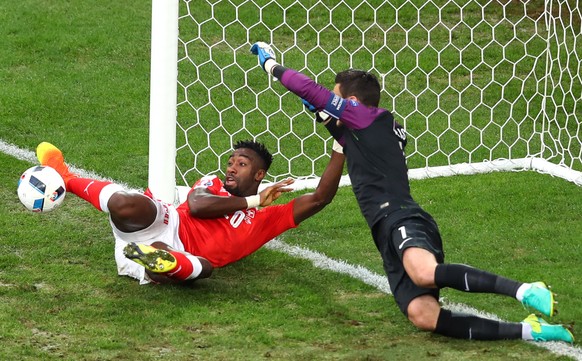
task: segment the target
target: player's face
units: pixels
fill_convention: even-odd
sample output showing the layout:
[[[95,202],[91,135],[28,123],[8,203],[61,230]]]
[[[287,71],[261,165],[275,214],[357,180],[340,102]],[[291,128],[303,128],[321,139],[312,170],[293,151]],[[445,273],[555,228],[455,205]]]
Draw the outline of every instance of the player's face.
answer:
[[[256,194],[261,180],[264,178],[265,172],[260,166],[262,163],[260,158],[252,149],[240,148],[235,150],[229,159],[227,165],[226,175],[224,181],[224,188],[230,193],[237,196],[247,196]]]

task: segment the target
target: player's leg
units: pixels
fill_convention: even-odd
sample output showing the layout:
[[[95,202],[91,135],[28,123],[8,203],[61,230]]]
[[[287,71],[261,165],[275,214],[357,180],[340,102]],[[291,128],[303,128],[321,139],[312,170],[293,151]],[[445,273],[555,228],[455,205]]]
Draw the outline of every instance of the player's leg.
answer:
[[[413,299],[409,302],[406,312],[408,319],[419,329],[436,333],[445,336],[463,339],[486,340],[520,339],[542,341],[558,341],[573,342],[574,338],[570,331],[561,325],[551,325],[532,314],[521,323],[500,321],[463,313],[456,312],[441,308],[434,294],[424,294]],[[398,293],[395,297],[401,298],[403,293]]]
[[[554,295],[543,282],[528,283],[524,283],[513,280],[485,271],[462,264],[440,264],[435,268],[434,281],[438,288],[449,287],[466,292],[492,293],[514,297],[525,305],[524,306],[533,308],[547,316],[552,316],[556,314]]]
[[[212,266],[207,260],[201,257],[197,257],[185,251],[185,246],[179,236],[180,216],[175,207],[159,200],[150,198],[139,194],[135,194],[135,203],[123,192],[117,192],[108,203],[112,210],[112,214],[123,214],[123,209],[119,212],[113,210],[117,207],[124,208],[123,202],[130,202],[128,216],[135,215],[140,209],[153,205],[154,218],[150,225],[146,228],[125,232],[117,225],[113,223],[113,217],[109,218],[116,241],[115,257],[119,274],[129,276],[138,279],[142,284],[152,280],[159,283],[175,282],[208,277],[212,271]],[[134,224],[125,220],[125,224]],[[136,206],[137,211],[131,211]],[[146,203],[140,204],[143,200]],[[134,196],[133,192],[130,196]]]
[[[562,341],[572,343],[574,338],[571,332],[561,325],[552,325],[539,318],[532,314],[522,322],[504,322],[467,314],[441,309],[434,332],[445,336],[464,339],[487,340],[519,339],[541,341]]]
[[[441,308],[437,300],[431,295],[423,295],[412,300],[409,305],[407,311],[409,320],[420,329],[455,338],[481,340],[522,339],[522,324],[518,323],[509,323],[492,320],[470,315],[453,312]]]
[[[428,331],[450,337],[465,339],[485,340],[518,339],[522,338],[522,323],[506,323],[442,309],[438,301],[439,293],[437,288],[431,288],[430,282],[426,282],[426,288],[417,285],[420,279],[418,273],[411,276],[405,274],[394,288],[394,297],[401,310],[408,318],[414,326],[422,330]],[[423,249],[409,248],[404,253],[407,264],[404,268],[416,271],[423,268],[409,264],[416,262],[420,263],[424,262],[432,265],[433,271],[436,264],[435,256]],[[416,249],[423,252],[414,252]],[[413,256],[418,257],[413,260]]]
[[[521,323],[508,323],[455,312],[441,308],[438,302],[439,288],[435,288],[434,272],[439,263],[444,260],[440,239],[431,228],[425,228],[419,220],[412,219],[401,223],[396,227],[382,225],[374,230],[374,239],[384,261],[384,265],[395,300],[402,311],[414,325],[420,329],[451,337],[467,339],[486,340],[514,339],[541,340],[556,340],[572,342],[573,336],[562,325],[550,325],[539,319],[528,318]]]
[[[114,192],[122,189],[120,186],[112,184],[112,182],[95,180],[94,179],[82,178],[70,171],[69,166],[65,163],[63,154],[57,147],[47,142],[42,142],[37,146],[36,153],[40,164],[54,168],[61,176],[64,180],[67,191],[72,193],[86,200],[99,210],[107,212],[107,202],[109,198]],[[99,197],[103,191],[105,197]]]
[[[151,245],[130,243],[124,248],[124,253],[127,258],[145,267],[148,276],[154,281],[158,283],[174,283],[204,278],[209,277],[214,269],[209,261],[202,257],[197,257],[186,252],[182,252],[174,249],[162,242],[153,242]]]
[[[522,302],[525,306],[533,308],[550,317],[556,313],[554,295],[543,282],[529,283],[524,283],[513,280],[463,264],[446,264],[441,260],[435,259],[442,256],[442,242],[438,228],[433,220],[422,218],[411,218],[402,221],[393,232],[393,241],[399,252],[402,252],[402,260],[407,273],[418,286],[428,288],[436,287],[441,288],[448,287],[467,292],[494,293],[513,297]]]
[[[122,187],[111,182],[79,177],[70,171],[68,166],[64,161],[64,157],[62,153],[58,148],[51,144],[46,142],[41,142],[37,148],[37,157],[41,164],[54,168],[64,179],[67,191],[76,195],[90,203],[99,210],[110,214],[111,220],[118,229],[123,232],[131,232],[147,228],[154,220],[156,216],[156,208],[149,197],[136,193],[130,193],[124,192]]]

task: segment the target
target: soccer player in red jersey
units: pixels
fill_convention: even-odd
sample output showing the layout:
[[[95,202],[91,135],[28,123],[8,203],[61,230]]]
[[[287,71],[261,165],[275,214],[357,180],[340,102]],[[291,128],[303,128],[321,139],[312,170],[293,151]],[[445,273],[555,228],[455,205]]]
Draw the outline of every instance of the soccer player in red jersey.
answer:
[[[259,186],[266,174],[272,161],[272,156],[263,144],[252,141],[238,141],[229,159],[224,180],[214,176],[206,176],[197,181],[189,192],[185,202],[176,207],[156,199],[147,189],[145,193],[130,192],[111,182],[79,177],[70,171],[60,150],[50,143],[44,142],[37,147],[37,156],[41,164],[55,168],[64,179],[68,191],[86,200],[99,210],[109,214],[110,223],[116,240],[116,260],[119,274],[136,278],[142,283],[175,283],[209,277],[214,267],[222,267],[244,258],[281,233],[300,224],[304,220],[322,210],[335,196],[343,169],[344,157],[336,142],[329,162],[315,191],[297,197],[285,204],[273,205],[280,195],[291,190],[292,179],[287,179],[273,184],[258,192]]]

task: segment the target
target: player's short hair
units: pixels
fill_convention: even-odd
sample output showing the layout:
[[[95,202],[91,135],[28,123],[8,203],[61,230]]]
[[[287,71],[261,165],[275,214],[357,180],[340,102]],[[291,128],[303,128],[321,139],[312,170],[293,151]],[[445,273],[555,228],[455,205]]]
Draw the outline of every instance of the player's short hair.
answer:
[[[263,144],[255,141],[247,140],[240,140],[235,143],[234,148],[235,150],[241,148],[251,149],[257,153],[264,163],[264,168],[267,172],[273,160],[273,156],[271,154]]]
[[[335,78],[335,83],[339,84],[342,97],[347,98],[351,96],[358,98],[359,102],[367,106],[379,107],[381,88],[378,79],[374,74],[366,71],[355,69],[348,69],[337,74]]]

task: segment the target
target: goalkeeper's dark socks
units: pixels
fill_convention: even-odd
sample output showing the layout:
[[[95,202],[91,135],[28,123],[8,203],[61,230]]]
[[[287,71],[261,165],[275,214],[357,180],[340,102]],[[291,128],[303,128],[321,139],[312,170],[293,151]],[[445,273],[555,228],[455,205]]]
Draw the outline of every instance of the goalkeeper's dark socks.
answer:
[[[441,309],[434,332],[445,336],[463,339],[486,340],[521,339],[523,326],[521,323],[510,323],[498,321],[471,315],[453,312],[443,309]]]
[[[436,266],[435,275],[435,284],[440,288],[448,287],[467,292],[492,293],[507,295],[511,297],[515,297],[518,289],[522,283],[512,280],[481,270],[462,264],[440,264]]]
[[[191,279],[195,279],[201,273],[202,269],[202,265],[198,258],[192,255],[191,255],[176,251],[168,251],[173,255],[176,260],[177,264],[175,268],[168,272],[163,274],[174,279],[183,281]]]
[[[122,187],[111,182],[107,181],[102,181],[86,178],[71,178],[67,184],[67,190],[90,203],[96,208],[101,211],[108,212],[107,203],[112,194],[123,189]]]

